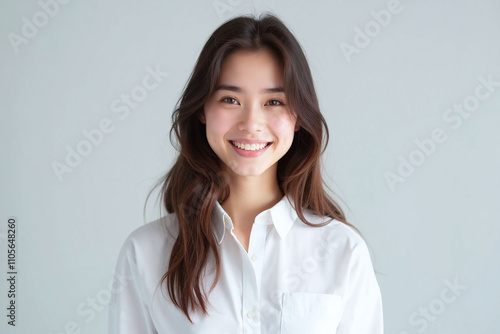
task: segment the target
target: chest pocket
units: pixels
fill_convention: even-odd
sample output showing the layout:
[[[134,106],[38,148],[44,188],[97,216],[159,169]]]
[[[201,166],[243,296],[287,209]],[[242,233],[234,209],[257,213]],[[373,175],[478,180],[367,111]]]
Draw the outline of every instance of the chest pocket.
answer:
[[[284,292],[282,298],[281,334],[302,334],[307,333],[322,334],[324,333],[335,334],[341,319],[342,309],[341,303],[343,298],[338,295],[298,292]]]

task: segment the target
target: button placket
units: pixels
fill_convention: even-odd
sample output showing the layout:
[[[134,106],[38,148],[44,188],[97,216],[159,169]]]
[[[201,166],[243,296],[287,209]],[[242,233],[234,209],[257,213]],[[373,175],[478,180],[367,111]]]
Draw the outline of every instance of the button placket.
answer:
[[[245,276],[243,280],[244,300],[243,299],[244,314],[246,315],[245,328],[245,333],[260,333],[261,328],[259,306],[262,271],[262,262],[263,254],[267,232],[267,224],[258,217],[257,218],[252,227],[249,243],[248,253],[244,254],[243,265],[244,271],[251,271],[250,275],[244,272]]]
[[[262,263],[263,253],[265,246],[265,242],[267,231],[267,225],[263,224],[259,221],[256,221],[252,227],[248,250],[248,257],[253,268],[255,273],[255,277],[257,282],[257,286],[260,292],[262,272]]]

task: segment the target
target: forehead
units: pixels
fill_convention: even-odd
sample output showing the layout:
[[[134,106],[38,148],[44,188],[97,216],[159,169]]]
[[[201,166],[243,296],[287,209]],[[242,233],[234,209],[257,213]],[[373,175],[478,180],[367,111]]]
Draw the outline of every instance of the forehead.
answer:
[[[240,49],[233,51],[223,60],[221,68],[219,83],[237,83],[233,81],[237,81],[240,85],[245,83],[249,85],[256,84],[281,84],[283,76],[283,68],[280,58],[273,52],[265,48],[257,51],[252,51]]]

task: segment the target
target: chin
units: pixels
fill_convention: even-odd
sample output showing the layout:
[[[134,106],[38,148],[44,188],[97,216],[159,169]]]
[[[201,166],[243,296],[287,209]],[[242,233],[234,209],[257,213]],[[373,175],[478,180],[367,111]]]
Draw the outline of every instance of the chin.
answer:
[[[260,168],[239,168],[235,169],[232,169],[232,170],[235,175],[242,176],[258,176],[262,175],[265,171],[264,169]]]

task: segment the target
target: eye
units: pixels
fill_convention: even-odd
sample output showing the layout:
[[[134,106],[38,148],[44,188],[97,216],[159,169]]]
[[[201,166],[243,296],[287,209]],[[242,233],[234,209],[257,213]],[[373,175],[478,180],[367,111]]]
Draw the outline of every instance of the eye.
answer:
[[[265,105],[276,106],[280,106],[285,104],[282,101],[278,100],[269,100]]]
[[[231,97],[223,97],[221,100],[221,102],[223,102],[231,104],[239,104],[239,103],[235,98]]]

